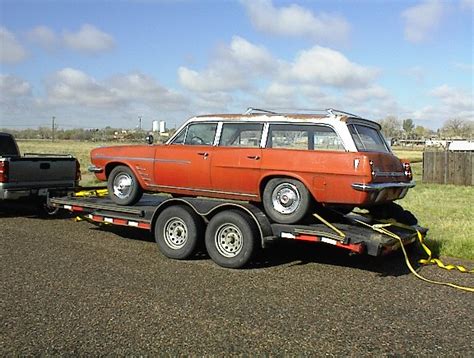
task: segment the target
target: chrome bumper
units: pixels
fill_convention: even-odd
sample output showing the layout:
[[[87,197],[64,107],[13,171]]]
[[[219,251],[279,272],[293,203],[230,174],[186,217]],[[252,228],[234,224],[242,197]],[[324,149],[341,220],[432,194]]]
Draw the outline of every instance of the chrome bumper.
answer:
[[[408,189],[413,187],[416,185],[415,181],[410,181],[412,182],[400,182],[392,183],[394,182],[388,183],[367,183],[369,184],[361,183],[354,183],[351,185],[353,189],[360,191],[367,192],[377,192],[388,189]]]
[[[88,167],[88,171],[92,173],[101,173],[103,172],[103,168],[94,166],[95,165],[91,165]]]

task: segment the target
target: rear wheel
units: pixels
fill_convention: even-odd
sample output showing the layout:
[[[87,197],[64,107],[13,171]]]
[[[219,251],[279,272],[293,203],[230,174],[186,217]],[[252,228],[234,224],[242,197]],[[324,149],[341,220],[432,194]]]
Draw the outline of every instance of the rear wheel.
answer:
[[[158,217],[155,225],[154,236],[160,250],[166,257],[174,259],[187,259],[194,254],[200,241],[203,230],[203,223],[201,218],[191,209],[185,206],[172,206],[163,210]]]
[[[135,176],[129,167],[125,166],[116,166],[111,172],[108,178],[108,190],[111,200],[118,205],[132,205],[139,201],[143,194],[143,192]]]
[[[266,213],[274,222],[285,224],[292,224],[296,223],[304,218],[308,212],[311,204],[311,199],[310,194],[304,185],[298,180],[286,178],[274,178],[269,181],[265,187],[263,194],[263,205]]]
[[[251,218],[244,214],[234,210],[228,210],[217,214],[211,219],[206,229],[205,242],[208,253],[212,260],[220,266],[230,268],[240,268],[248,264],[255,254],[258,248],[257,229],[256,225]]]

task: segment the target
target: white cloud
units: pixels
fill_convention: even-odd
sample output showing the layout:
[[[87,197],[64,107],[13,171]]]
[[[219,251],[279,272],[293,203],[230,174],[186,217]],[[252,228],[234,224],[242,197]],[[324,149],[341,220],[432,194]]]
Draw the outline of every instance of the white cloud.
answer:
[[[467,72],[473,72],[474,70],[474,64],[470,63],[466,63],[456,62],[452,65],[457,69]]]
[[[303,82],[313,82],[324,85],[339,87],[354,87],[363,86],[374,80],[378,72],[377,70],[359,65],[350,61],[340,52],[327,48],[316,46],[308,50],[301,51],[291,65],[289,72],[290,78]]]
[[[243,3],[250,17],[252,24],[260,31],[276,35],[280,35],[292,37],[308,37],[314,40],[320,40],[330,42],[346,40],[349,34],[350,26],[348,22],[340,15],[323,13],[316,14],[305,8],[295,4],[284,7],[275,7],[271,0],[242,0]]]
[[[28,32],[27,36],[29,40],[37,44],[43,48],[49,50],[53,48],[57,45],[59,40],[57,35],[47,26],[42,25],[36,27]]]
[[[474,97],[472,93],[470,95],[462,90],[448,86],[449,85],[444,84],[435,88],[430,91],[430,95],[431,95],[439,99],[446,107],[451,109],[453,113],[461,111],[470,111],[474,116]]]
[[[74,33],[72,32],[65,31],[63,35],[63,40],[66,46],[77,51],[87,53],[97,53],[109,51],[115,47],[115,39],[110,35],[89,24],[84,24],[79,31]]]
[[[409,8],[404,11],[401,16],[405,21],[405,38],[412,43],[419,43],[424,41],[431,37],[439,25],[443,15],[447,10],[447,6],[438,0],[427,0],[417,5]]]
[[[255,45],[240,37],[236,36],[232,39],[230,46],[221,48],[216,57],[204,71],[200,72],[184,67],[178,68],[178,75],[181,85],[189,90],[197,92],[209,92],[230,91],[249,88],[254,80],[260,75],[266,74],[270,73],[276,69],[277,63],[266,49]]]
[[[15,35],[6,28],[0,26],[0,63],[12,64],[16,64],[22,61],[27,57],[27,53],[23,46],[20,44]]]
[[[46,83],[47,97],[48,102],[52,104],[63,105],[74,105],[90,107],[112,107],[120,104],[119,98],[109,89],[90,76],[81,71],[70,68],[65,68],[55,73]]]
[[[10,98],[13,97],[26,96],[31,95],[31,85],[26,81],[22,79],[15,76],[10,75],[6,75],[0,74],[0,99]]]

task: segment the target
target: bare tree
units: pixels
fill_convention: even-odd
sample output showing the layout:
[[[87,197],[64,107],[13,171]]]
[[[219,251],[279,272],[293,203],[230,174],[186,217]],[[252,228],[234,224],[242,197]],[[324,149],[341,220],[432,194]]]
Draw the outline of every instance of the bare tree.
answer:
[[[400,120],[393,116],[387,116],[387,117],[378,121],[382,128],[382,132],[386,138],[399,138],[401,135],[402,129],[402,125]]]
[[[452,137],[473,138],[474,136],[474,122],[469,120],[463,120],[458,118],[454,118],[446,121],[441,129],[442,135],[446,137]]]

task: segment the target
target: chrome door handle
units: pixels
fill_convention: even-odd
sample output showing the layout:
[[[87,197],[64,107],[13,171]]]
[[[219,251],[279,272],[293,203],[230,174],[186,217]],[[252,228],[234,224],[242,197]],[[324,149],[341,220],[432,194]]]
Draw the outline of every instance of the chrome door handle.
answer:
[[[199,152],[196,154],[203,156],[204,157],[208,157],[209,153],[205,152]]]
[[[247,158],[257,160],[261,159],[260,158],[260,156],[254,155],[256,156],[247,156]]]

